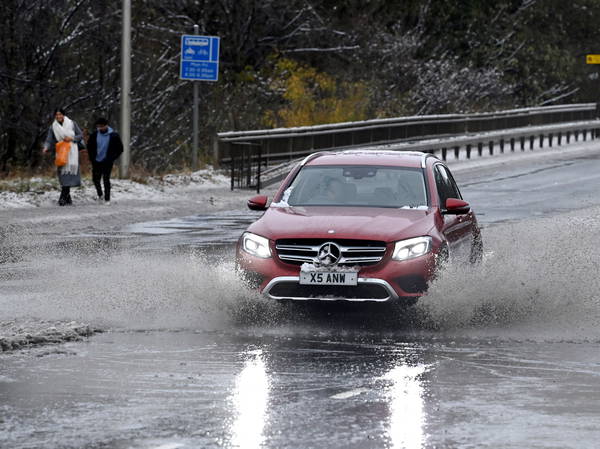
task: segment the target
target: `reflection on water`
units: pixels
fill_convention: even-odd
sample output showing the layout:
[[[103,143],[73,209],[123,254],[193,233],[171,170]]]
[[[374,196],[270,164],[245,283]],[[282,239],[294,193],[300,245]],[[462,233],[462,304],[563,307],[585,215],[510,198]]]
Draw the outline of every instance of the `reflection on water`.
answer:
[[[390,447],[394,449],[419,449],[424,447],[426,437],[424,431],[426,420],[424,408],[424,389],[421,376],[426,370],[425,365],[410,366],[399,364],[389,371],[383,378],[392,382],[389,392],[391,413],[388,434],[391,443]]]
[[[262,349],[246,352],[247,359],[242,370],[237,376],[232,400],[234,408],[234,419],[231,430],[231,447],[243,449],[261,448],[264,437],[264,429],[267,416],[267,408],[269,396],[269,379],[263,357]]]

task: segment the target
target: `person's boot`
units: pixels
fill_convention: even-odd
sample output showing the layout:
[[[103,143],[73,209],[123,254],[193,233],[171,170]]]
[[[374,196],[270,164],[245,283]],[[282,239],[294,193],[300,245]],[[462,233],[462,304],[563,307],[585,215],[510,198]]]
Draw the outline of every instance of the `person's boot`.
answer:
[[[65,204],[70,205],[72,204],[72,201],[70,193],[70,187],[66,186],[68,187],[63,187],[64,192],[64,196]]]
[[[59,206],[65,206],[67,203],[67,198],[68,192],[66,187],[62,187],[61,192],[61,194],[58,203]]]

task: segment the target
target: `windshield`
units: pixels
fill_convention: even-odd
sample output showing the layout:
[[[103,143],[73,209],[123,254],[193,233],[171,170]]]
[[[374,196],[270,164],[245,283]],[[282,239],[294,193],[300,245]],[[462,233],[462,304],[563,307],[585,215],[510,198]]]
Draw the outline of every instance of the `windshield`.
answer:
[[[354,206],[403,208],[426,208],[428,203],[423,173],[421,169],[416,168],[396,167],[361,166],[308,166],[301,170],[286,193],[284,201],[290,206]]]

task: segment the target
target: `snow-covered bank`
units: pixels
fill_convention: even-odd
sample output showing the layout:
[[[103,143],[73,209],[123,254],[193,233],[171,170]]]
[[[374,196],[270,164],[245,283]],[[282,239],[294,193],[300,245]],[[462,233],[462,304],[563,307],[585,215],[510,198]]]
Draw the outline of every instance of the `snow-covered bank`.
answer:
[[[101,331],[89,325],[72,321],[52,321],[28,319],[14,319],[9,321],[0,321],[0,352],[21,349],[34,346],[47,344],[60,343],[71,341],[78,341]]]
[[[190,192],[210,189],[227,188],[230,184],[229,178],[220,172],[210,168],[186,174],[172,174],[159,177],[150,177],[141,182],[119,179],[112,179],[112,197],[114,201],[133,200],[167,200],[176,197],[189,194]],[[31,178],[0,182],[0,209],[7,209],[49,206],[55,204],[58,198],[59,190],[56,178]],[[89,204],[95,202],[97,197],[96,192],[91,180],[83,178],[81,187],[71,189],[74,202],[78,204]]]

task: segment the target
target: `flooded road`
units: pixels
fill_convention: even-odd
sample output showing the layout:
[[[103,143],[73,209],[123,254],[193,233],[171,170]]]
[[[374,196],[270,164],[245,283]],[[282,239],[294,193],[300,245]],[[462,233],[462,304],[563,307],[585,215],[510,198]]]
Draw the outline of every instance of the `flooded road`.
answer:
[[[594,447],[600,436],[598,425],[598,386],[600,371],[597,344],[521,342],[437,339],[433,334],[419,336],[351,330],[333,332],[303,327],[297,332],[289,328],[262,332],[132,332],[104,334],[85,344],[65,344],[57,355],[36,350],[33,363],[19,354],[5,356],[2,381],[3,412],[4,447],[109,447],[113,448],[304,447],[374,448],[467,447],[523,447]]]
[[[398,307],[285,305],[272,303],[239,285],[233,271],[233,241],[256,216],[241,210],[124,226],[115,232],[97,230],[58,237],[49,245],[32,235],[15,236],[4,248],[0,274],[0,321],[27,319],[66,320],[89,323],[104,332],[83,340],[0,353],[0,448],[194,448],[217,447],[250,448],[471,448],[596,448],[600,437],[600,249],[596,243],[600,230],[600,160],[594,155],[578,159],[524,162],[512,165],[454,173],[466,199],[472,203],[484,227],[485,261],[478,269],[453,267],[444,273],[418,305],[407,310]]]

